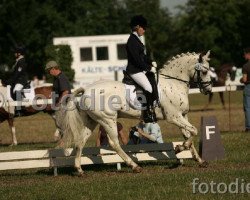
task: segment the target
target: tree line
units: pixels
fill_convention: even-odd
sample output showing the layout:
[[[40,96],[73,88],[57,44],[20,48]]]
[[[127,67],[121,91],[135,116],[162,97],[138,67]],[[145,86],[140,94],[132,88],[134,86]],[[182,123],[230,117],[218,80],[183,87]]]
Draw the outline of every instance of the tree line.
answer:
[[[149,26],[145,36],[147,49],[152,59],[156,60],[160,67],[171,57],[179,53],[196,51],[197,52],[211,50],[212,54],[211,66],[216,68],[226,62],[234,62],[236,66],[241,67],[244,61],[242,55],[244,47],[250,46],[250,29],[249,25],[250,19],[250,11],[249,0],[189,0],[187,4],[178,8],[178,12],[175,16],[166,8],[161,8],[159,0],[89,0],[62,0],[58,1],[50,0],[1,0],[0,5],[0,78],[3,78],[4,70],[11,67],[14,63],[13,48],[18,45],[25,45],[26,49],[26,54],[30,76],[37,75],[40,77],[44,74],[44,67],[48,57],[46,53],[52,43],[54,37],[80,36],[95,35],[123,34],[130,32],[129,23],[131,17],[136,14],[143,14],[148,20]]]

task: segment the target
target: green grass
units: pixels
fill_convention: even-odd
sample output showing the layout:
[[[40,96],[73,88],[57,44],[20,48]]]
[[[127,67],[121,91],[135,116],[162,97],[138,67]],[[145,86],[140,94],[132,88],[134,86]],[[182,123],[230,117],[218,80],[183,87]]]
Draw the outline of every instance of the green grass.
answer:
[[[248,184],[250,181],[250,152],[249,147],[250,135],[240,131],[244,130],[244,116],[242,108],[242,92],[236,92],[231,94],[231,121],[229,121],[229,110],[223,110],[218,98],[218,94],[215,94],[213,103],[208,111],[200,111],[207,101],[207,97],[200,95],[190,95],[190,107],[189,120],[199,129],[201,117],[215,115],[218,121],[222,139],[226,154],[225,159],[209,162],[209,168],[200,168],[197,163],[192,160],[185,160],[184,165],[180,167],[176,167],[176,161],[140,163],[143,168],[143,172],[139,174],[134,174],[131,169],[127,167],[123,164],[120,172],[117,171],[115,165],[97,165],[83,166],[87,176],[81,177],[74,176],[75,169],[71,168],[63,168],[59,169],[59,176],[54,178],[52,169],[14,170],[0,172],[0,199],[25,199],[29,200],[38,199],[44,200],[59,199],[69,199],[73,200],[78,199],[134,199],[138,200],[145,199],[175,199],[173,200],[186,199],[194,200],[203,199],[249,199],[250,194],[213,194],[210,192],[206,194],[192,193],[192,182],[194,178],[199,178],[199,183],[204,182],[208,184],[212,181],[219,183],[224,183],[228,184],[238,179],[244,179]],[[0,147],[0,152],[7,151],[16,151],[53,148],[57,145],[53,141],[53,133],[55,128],[52,120],[45,114],[40,113],[31,117],[20,118],[16,120],[17,132],[17,137],[20,145],[13,147],[7,146],[11,141],[9,130],[6,122],[1,125],[0,139],[3,143]],[[165,142],[183,140],[178,128],[163,121],[159,121],[163,134]],[[120,119],[126,132],[129,127],[137,123],[137,120]],[[94,146],[96,135],[96,129],[95,132],[88,141],[87,146]],[[199,134],[195,139],[198,148]],[[227,109],[228,107],[228,94],[226,94]]]
[[[199,183],[204,182],[209,184],[212,181],[219,183],[226,183],[227,185],[238,178],[239,180],[244,179],[246,182],[250,180],[250,167],[249,144],[250,134],[240,133],[222,133],[222,139],[226,152],[226,159],[215,161],[211,161],[208,168],[201,168],[192,160],[184,161],[184,166],[175,168],[175,161],[161,162],[142,163],[143,172],[139,174],[132,173],[131,169],[123,165],[121,172],[116,172],[116,165],[104,165],[88,166],[84,167],[86,173],[86,177],[77,177],[73,175],[74,168],[65,168],[59,169],[59,177],[53,177],[52,170],[48,169],[25,170],[5,171],[0,173],[0,193],[1,199],[61,199],[177,199],[247,199],[250,194],[214,194],[210,193],[206,194],[193,194],[191,184],[194,178],[199,178]],[[37,148],[36,144],[32,144],[30,148]],[[27,145],[20,145],[25,149]]]

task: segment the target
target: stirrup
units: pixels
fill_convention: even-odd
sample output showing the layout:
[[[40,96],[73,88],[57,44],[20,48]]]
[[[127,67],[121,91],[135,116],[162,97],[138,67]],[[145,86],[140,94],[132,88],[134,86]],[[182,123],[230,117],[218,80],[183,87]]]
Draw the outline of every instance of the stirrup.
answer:
[[[157,121],[156,115],[154,111],[155,110],[148,109],[146,110],[144,110],[143,113],[143,119],[145,123],[152,123]]]

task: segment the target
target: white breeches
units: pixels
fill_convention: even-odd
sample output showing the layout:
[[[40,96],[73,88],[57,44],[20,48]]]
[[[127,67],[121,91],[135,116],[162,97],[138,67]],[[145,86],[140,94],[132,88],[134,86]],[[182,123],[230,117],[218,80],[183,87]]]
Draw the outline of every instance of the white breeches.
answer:
[[[13,91],[14,94],[16,91],[21,91],[23,89],[23,85],[18,83],[17,83],[14,88]]]
[[[139,85],[145,90],[151,93],[152,93],[152,87],[149,81],[144,72],[138,72],[140,73],[132,74],[130,75],[135,82]]]

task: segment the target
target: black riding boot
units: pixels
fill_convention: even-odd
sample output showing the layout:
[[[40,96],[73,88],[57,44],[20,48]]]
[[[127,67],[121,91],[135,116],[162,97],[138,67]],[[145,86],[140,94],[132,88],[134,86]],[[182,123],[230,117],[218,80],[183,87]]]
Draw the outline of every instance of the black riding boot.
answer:
[[[147,102],[146,106],[144,105],[146,108],[147,109],[143,111],[143,118],[145,123],[150,122],[156,122],[157,120],[153,105],[153,101],[151,97],[152,95],[152,94],[146,91],[145,92]]]
[[[23,110],[24,107],[22,106],[16,106],[15,109],[15,115],[13,116],[18,117],[20,117],[24,115]],[[19,91],[17,91],[14,93],[13,94],[14,99],[12,100],[17,101],[21,101],[22,99],[22,95],[23,97],[22,93]],[[20,92],[19,94],[16,93]]]

